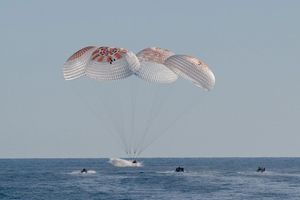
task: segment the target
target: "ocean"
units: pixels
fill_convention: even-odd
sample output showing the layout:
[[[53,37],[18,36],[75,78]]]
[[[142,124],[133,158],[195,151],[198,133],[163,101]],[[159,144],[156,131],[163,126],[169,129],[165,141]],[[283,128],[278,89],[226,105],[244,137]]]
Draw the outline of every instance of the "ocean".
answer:
[[[300,200],[300,158],[139,158],[144,166],[137,168],[117,168],[108,163],[108,159],[0,159],[0,200],[14,199],[37,200],[91,200],[116,200],[155,200],[159,199],[178,200],[187,199],[220,200],[277,200]],[[176,174],[175,167],[184,166],[185,172]],[[267,168],[264,173],[256,172],[258,165]],[[86,175],[79,172],[84,168],[89,170]]]

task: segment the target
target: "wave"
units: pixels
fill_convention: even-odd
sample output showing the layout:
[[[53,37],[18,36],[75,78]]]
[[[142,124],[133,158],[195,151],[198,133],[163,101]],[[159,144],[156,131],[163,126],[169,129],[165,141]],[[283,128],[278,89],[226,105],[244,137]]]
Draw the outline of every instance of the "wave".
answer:
[[[165,171],[161,171],[155,172],[159,174],[175,175],[179,175],[193,177],[214,177],[218,176],[219,173],[215,171],[194,171],[186,170],[183,172],[177,172],[174,170],[169,170]]]
[[[270,171],[266,171],[262,173],[260,172],[252,171],[249,171],[245,172],[236,172],[239,174],[249,176],[255,176],[259,175],[264,176],[276,176],[295,177],[299,177],[300,179],[300,174],[298,173],[291,173],[285,172],[287,173],[282,172]]]

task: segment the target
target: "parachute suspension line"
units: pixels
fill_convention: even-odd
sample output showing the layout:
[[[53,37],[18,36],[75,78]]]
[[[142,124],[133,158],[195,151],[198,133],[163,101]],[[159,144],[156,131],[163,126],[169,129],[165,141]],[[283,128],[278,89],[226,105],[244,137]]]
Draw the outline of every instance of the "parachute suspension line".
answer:
[[[123,146],[125,150],[125,152],[128,152],[128,145],[126,139],[127,138],[123,136],[125,135],[121,133],[123,132],[120,124],[119,124],[117,119],[113,117],[113,114],[110,114],[113,112],[112,107],[107,104],[104,99],[104,96],[106,95],[102,95],[102,99],[100,98],[99,97],[99,102],[101,102],[103,106],[103,108],[107,111],[103,113],[107,113],[107,114],[111,120],[109,121],[111,121],[113,126],[117,133],[123,144]]]
[[[145,140],[151,128],[156,123],[154,123],[157,118],[162,112],[163,108],[162,106],[166,103],[170,96],[172,89],[173,91],[175,87],[173,86],[176,84],[171,84],[167,86],[167,92],[163,92],[163,94],[164,94],[159,102],[159,93],[162,91],[159,91],[158,87],[154,87],[156,88],[155,92],[150,109],[150,115],[149,115],[147,120],[146,123],[141,140],[140,142],[139,140],[139,148],[138,155],[143,151],[139,151],[143,148],[145,141]],[[158,103],[155,107],[155,100],[156,102],[158,101]]]
[[[123,144],[123,150],[124,148],[126,153],[128,151],[128,147],[126,139],[126,136],[125,138],[123,133],[122,135],[122,130],[121,126],[118,122],[118,119],[112,114],[113,110],[113,106],[112,106],[106,103],[108,102],[106,98],[104,97],[108,95],[101,95],[102,98],[98,97],[96,101],[101,103],[104,110],[106,110],[102,113],[107,113],[107,117],[108,121],[115,130],[119,138]],[[99,92],[99,94],[103,94],[103,92]],[[113,90],[108,90],[111,91],[115,91]],[[106,89],[107,91],[107,88]]]
[[[133,138],[136,137],[135,133],[136,133],[135,129],[136,107],[137,98],[139,91],[139,84],[136,84],[136,81],[134,77],[131,80],[130,90],[131,100],[131,119],[130,117],[131,121],[130,125],[131,125],[129,132],[130,130],[130,138],[129,136],[130,147],[129,154],[131,154],[127,156],[132,157],[134,157],[136,153],[136,149],[134,144],[133,143]]]
[[[126,131],[124,125],[124,111],[123,100],[120,87],[113,90],[116,91],[117,91],[116,101],[117,101],[116,105],[119,106],[118,109],[119,107],[118,111],[121,111],[114,115],[121,117],[119,118],[121,119],[116,121],[120,121],[120,137],[122,137],[124,141],[126,147],[125,152],[127,155],[128,149],[129,151],[127,142],[128,143],[125,136],[126,135],[125,132]],[[120,81],[116,82],[114,86],[117,87],[119,87],[119,82]]]
[[[106,118],[108,123],[111,122],[110,124],[111,124],[117,134],[114,135],[121,140],[122,145],[126,152],[127,150],[128,152],[128,148],[126,139],[123,135],[122,133],[122,129],[119,124],[117,119],[114,118],[112,112],[112,108],[108,105],[107,104],[104,99],[98,98],[100,103],[102,103],[102,107],[107,111],[102,112],[104,113],[108,113],[105,115],[107,116]]]
[[[148,111],[147,120],[145,121],[145,125],[142,132],[142,137],[140,138],[139,139],[137,146],[137,151],[141,151],[140,150],[142,147],[145,139],[147,135],[148,131],[152,124],[154,120],[152,119],[155,119],[156,113],[160,113],[158,112],[160,111],[158,107],[159,103],[161,103],[162,105],[163,99],[159,102],[158,101],[159,87],[155,87],[154,91],[152,96],[153,96],[151,103],[151,104]]]
[[[151,103],[152,103],[148,110],[149,115],[146,116],[148,116],[148,120],[147,121],[151,120],[150,119],[150,115],[153,115],[153,111],[155,107],[154,105],[155,105],[157,98],[154,98],[157,96],[158,92],[158,87],[154,87],[153,96],[152,94],[152,99]],[[139,134],[139,138],[138,136],[136,140],[133,141],[135,142],[134,145],[134,157],[135,159],[138,155],[138,154],[140,147],[142,139],[141,137],[141,133],[145,132],[144,131],[140,130],[138,130],[143,132],[140,132]],[[152,83],[147,82],[144,84],[147,84],[147,87],[151,87],[152,85]],[[146,107],[143,107],[144,111],[143,113],[146,113]],[[149,91],[147,90],[142,90],[145,91]]]
[[[158,105],[154,106],[154,104],[152,104],[152,109],[151,107],[152,113],[149,118],[149,119],[146,124],[147,124],[144,131],[145,132],[152,126],[154,122],[162,111],[163,110],[162,107],[168,99],[170,96],[171,91],[174,87],[174,84],[171,84],[171,86],[167,86],[168,88],[168,92],[164,92],[165,96],[158,102]],[[155,98],[156,99],[158,99],[158,89]]]
[[[151,104],[149,111],[149,114],[145,124],[146,124],[146,125],[143,132],[145,132],[152,122],[153,118],[154,118],[153,116],[155,115],[156,111],[153,110],[159,106],[155,106],[156,102],[157,104],[157,99],[159,91],[159,89],[158,89],[159,87],[155,87],[155,89],[154,94],[152,99]],[[161,100],[160,102],[162,102]]]
[[[146,149],[158,139],[164,135],[178,120],[183,118],[183,117],[191,112],[193,108],[197,107],[201,104],[200,103],[199,101],[191,101],[181,113],[174,119],[170,122],[166,128],[161,131],[159,131],[160,133],[159,135],[147,144],[141,148],[141,149],[138,153],[138,155],[144,151]],[[192,100],[196,99],[197,98],[192,98]]]
[[[76,84],[75,83],[73,87],[71,87],[74,92],[88,109],[98,120],[100,123],[101,121],[103,126],[109,133],[109,134],[113,135],[115,138],[119,138],[118,135],[119,135],[117,130],[114,131],[109,128],[108,123],[105,123],[105,121],[109,122],[109,119],[103,115],[101,115],[97,112],[95,110],[92,106],[90,102],[80,93],[77,91],[80,91],[80,89],[75,90],[74,88]],[[126,148],[126,143],[125,143],[122,138],[122,141],[119,141],[123,147],[124,148]]]

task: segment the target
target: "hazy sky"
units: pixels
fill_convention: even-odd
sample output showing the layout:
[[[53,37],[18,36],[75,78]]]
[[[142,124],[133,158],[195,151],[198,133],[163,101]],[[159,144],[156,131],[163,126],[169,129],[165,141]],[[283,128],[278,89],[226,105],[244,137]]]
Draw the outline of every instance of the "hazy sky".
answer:
[[[180,107],[184,110],[189,101],[199,101],[198,105],[178,120],[140,156],[207,156],[300,156],[300,60],[300,1],[238,1],[137,1],[7,1],[0,1],[0,22],[1,32],[0,42],[1,68],[0,89],[1,93],[0,104],[0,158],[19,157],[99,157],[124,156],[122,149],[118,144],[115,137],[110,136],[95,116],[79,98],[75,91],[87,88],[84,93],[92,99],[101,93],[94,93],[95,86],[87,87],[85,81],[71,83],[64,80],[62,74],[62,65],[71,54],[82,47],[90,45],[107,45],[127,48],[136,52],[146,47],[157,46],[170,49],[177,53],[194,55],[202,59],[211,67],[216,77],[216,88],[210,92],[204,92],[186,81],[178,81],[171,89],[172,97],[178,102],[167,99],[162,108],[170,101],[169,107]],[[124,93],[124,83],[116,82],[111,85],[104,84],[99,90],[108,95],[110,89]],[[159,122],[167,124],[177,115],[162,109]],[[148,97],[141,95],[136,100],[147,103]],[[137,106],[137,117],[146,118]],[[157,90],[160,96],[166,95],[163,91]],[[112,115],[118,115],[118,111],[112,111]],[[142,83],[138,80],[131,80],[135,83]],[[154,134],[158,134],[159,130],[153,130]]]

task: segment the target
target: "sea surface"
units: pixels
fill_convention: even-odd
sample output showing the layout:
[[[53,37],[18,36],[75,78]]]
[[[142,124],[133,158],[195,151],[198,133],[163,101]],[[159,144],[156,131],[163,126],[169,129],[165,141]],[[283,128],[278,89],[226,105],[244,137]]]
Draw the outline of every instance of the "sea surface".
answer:
[[[144,158],[140,158],[144,166],[139,168],[117,168],[108,163],[108,159],[0,159],[0,200],[10,199],[59,200],[75,200],[80,199],[89,200],[98,199],[117,200],[168,199],[168,200],[197,199],[222,200],[233,200],[237,199],[246,200],[284,200],[288,199],[295,200],[300,200],[300,158]],[[178,165],[186,168],[184,173],[173,172]],[[266,167],[266,171],[262,173],[255,172],[258,166]],[[90,171],[86,174],[79,173],[82,167]]]

